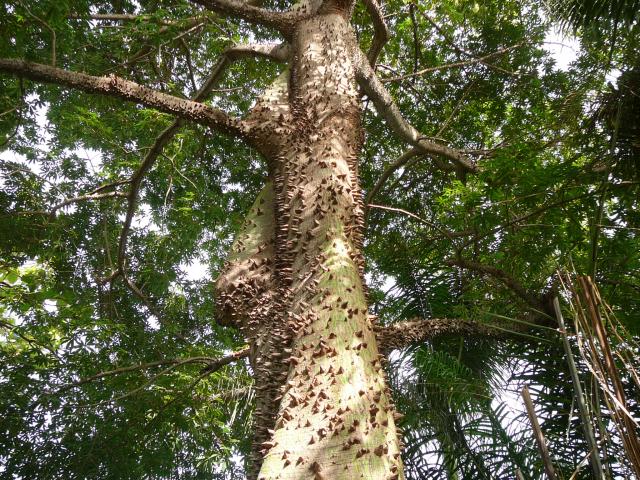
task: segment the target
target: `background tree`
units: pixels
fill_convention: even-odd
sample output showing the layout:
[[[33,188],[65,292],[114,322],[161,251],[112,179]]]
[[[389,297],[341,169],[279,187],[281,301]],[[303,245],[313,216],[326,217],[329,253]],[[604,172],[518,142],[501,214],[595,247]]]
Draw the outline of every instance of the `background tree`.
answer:
[[[542,475],[531,437],[501,395],[524,380],[537,386],[541,417],[560,471],[570,476],[586,454],[573,414],[559,342],[550,330],[521,331],[522,322],[545,325],[556,288],[555,270],[572,263],[578,271],[593,274],[621,319],[633,332],[638,314],[638,236],[637,119],[623,107],[637,100],[628,67],[637,49],[636,20],[617,28],[614,41],[585,35],[583,49],[569,70],[558,70],[542,46],[550,27],[533,1],[385,3],[384,18],[392,35],[378,59],[376,71],[406,119],[433,145],[452,148],[475,167],[407,145],[395,125],[380,118],[386,105],[375,102],[377,91],[365,88],[362,100],[365,143],[358,164],[367,217],[365,247],[370,313],[378,315],[383,349],[403,347],[386,368],[398,408],[404,415],[406,476],[413,478],[506,478],[518,468],[529,479]],[[257,151],[238,141],[147,107],[6,75],[2,77],[3,188],[1,193],[2,303],[2,476],[30,478],[240,478],[239,458],[249,458],[255,396],[251,366],[235,361],[244,354],[245,337],[235,328],[217,324],[226,314],[212,301],[212,279],[217,278],[234,237],[269,173]],[[256,100],[284,69],[285,49],[245,50],[243,42],[281,42],[274,30],[240,21],[236,11],[211,12],[188,2],[40,2],[3,4],[1,55],[95,75],[115,75],[178,98],[210,98],[208,105],[240,118],[253,108]],[[371,3],[356,6],[351,22],[364,52],[382,44],[373,36]],[[614,88],[606,86],[606,75],[613,69],[625,70]],[[494,326],[517,332],[515,339],[496,338]],[[265,1],[265,8],[281,12],[290,5]],[[208,271],[203,278],[189,273],[194,263]],[[185,103],[178,103],[170,113],[186,116]],[[610,469],[623,475],[627,466],[613,462]],[[2,69],[16,71],[16,63],[3,62]],[[20,75],[34,78],[32,67]]]

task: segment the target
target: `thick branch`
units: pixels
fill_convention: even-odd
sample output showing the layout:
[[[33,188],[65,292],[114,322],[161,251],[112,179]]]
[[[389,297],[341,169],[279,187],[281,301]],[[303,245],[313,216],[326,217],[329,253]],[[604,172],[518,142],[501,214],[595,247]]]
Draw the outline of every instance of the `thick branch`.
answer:
[[[287,43],[263,43],[259,44],[238,44],[228,49],[224,54],[227,57],[231,60],[235,60],[250,57],[261,57],[280,62],[286,62],[290,56],[290,45]]]
[[[179,130],[183,123],[182,119],[177,119],[158,136],[150,149],[145,156],[138,170],[134,173],[129,181],[131,185],[128,196],[128,206],[119,241],[117,269],[102,281],[111,281],[119,275],[125,273],[125,264],[128,236],[136,209],[140,186],[144,177],[155,162],[164,148]],[[194,101],[198,102],[204,99],[219,81],[229,64],[238,59],[250,56],[258,56],[270,58],[279,61],[286,61],[289,55],[289,46],[285,44],[242,44],[230,48],[225,51],[214,68],[209,78],[194,97]],[[139,295],[134,289],[135,295]],[[126,282],[128,286],[131,282]],[[146,299],[142,299],[146,304]]]
[[[489,336],[497,336],[503,334],[501,330],[482,324],[461,319],[443,318],[421,319],[417,318],[406,321],[398,322],[385,327],[375,326],[379,349],[385,353],[395,349],[403,349],[415,343],[427,341],[439,336],[446,335]]]
[[[24,61],[19,59],[0,59],[0,71],[42,82],[61,85],[91,93],[96,93],[115,97],[142,104],[179,117],[205,125],[232,135],[241,136],[245,135],[243,124],[240,120],[228,117],[223,111],[203,104],[196,101],[186,100],[166,94],[115,76],[99,77],[52,67],[46,65]]]
[[[500,339],[528,339],[536,341],[545,341],[543,338],[526,333],[535,330],[543,330],[557,334],[557,328],[548,326],[546,320],[541,318],[534,319],[534,322],[498,316],[507,322],[505,326],[475,322],[467,320],[451,318],[432,318],[428,319],[416,318],[399,322],[386,326],[381,326],[373,324],[379,348],[383,354],[389,354],[392,350],[406,348],[413,344],[417,344],[431,340],[441,336],[452,335],[465,336],[477,338],[482,337]]]
[[[378,0],[363,0],[366,8],[371,17],[374,28],[374,37],[370,48],[367,54],[368,59],[371,66],[374,67],[383,48],[389,39],[390,35]]]
[[[356,76],[358,82],[365,92],[373,102],[379,114],[383,116],[393,131],[402,139],[418,149],[423,153],[442,156],[450,160],[460,167],[469,172],[476,172],[477,168],[466,155],[457,150],[444,145],[433,142],[423,135],[405,119],[389,93],[380,81],[371,66],[365,61],[360,61]]]
[[[230,17],[242,19],[250,23],[263,25],[277,30],[283,34],[285,38],[289,38],[292,32],[294,22],[301,16],[301,12],[275,12],[236,0],[191,0],[191,1],[217,13]]]

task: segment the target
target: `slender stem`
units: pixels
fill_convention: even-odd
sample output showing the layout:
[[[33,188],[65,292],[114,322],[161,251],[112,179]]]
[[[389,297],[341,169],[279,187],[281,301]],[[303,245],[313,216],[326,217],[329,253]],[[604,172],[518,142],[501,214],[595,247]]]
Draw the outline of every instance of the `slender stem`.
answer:
[[[585,399],[570,344],[568,338],[565,325],[557,296],[553,301],[553,305],[560,330],[567,361],[573,384],[576,398],[586,441],[590,451],[590,461],[594,476],[594,478],[605,480],[604,471],[600,461],[600,456],[591,423],[591,416],[586,406]]]
[[[535,411],[534,405],[529,392],[528,386],[525,385],[522,391],[522,395],[531,424],[534,431],[534,436],[539,450],[543,460],[545,471],[549,480],[556,480],[555,471],[547,448],[546,441],[538,421]]]
[[[502,55],[514,49],[521,47],[524,44],[520,43],[496,51],[481,57],[476,58],[428,68],[422,69],[413,73],[392,77],[388,77],[381,80],[384,83],[402,81],[435,72],[455,68],[459,68],[478,63],[483,63],[487,60],[497,56]]]

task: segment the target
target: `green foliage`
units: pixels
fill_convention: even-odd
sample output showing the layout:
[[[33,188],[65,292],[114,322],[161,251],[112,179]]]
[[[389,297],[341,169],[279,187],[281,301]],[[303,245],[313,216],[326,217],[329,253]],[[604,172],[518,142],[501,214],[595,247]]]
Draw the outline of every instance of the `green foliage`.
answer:
[[[111,286],[98,280],[113,270],[126,206],[123,197],[73,203],[51,214],[54,205],[131,176],[158,135],[173,121],[167,115],[116,100],[4,77],[0,78],[0,412],[0,478],[240,478],[251,426],[252,393],[249,369],[242,362],[200,379],[202,364],[181,365],[161,374],[167,367],[144,368],[69,387],[75,382],[115,368],[177,358],[218,357],[243,345],[238,331],[216,325],[211,283],[221,267],[234,234],[262,184],[266,169],[255,150],[194,125],[184,125],[143,180],[127,251],[128,276],[149,301],[135,297],[120,279]],[[392,36],[381,57],[378,72],[383,78],[434,68],[429,73],[386,84],[406,117],[423,133],[470,153],[482,169],[474,176],[438,169],[433,159],[418,156],[392,175],[372,202],[414,214],[370,208],[366,240],[371,309],[387,324],[415,317],[460,317],[494,324],[498,315],[528,321],[539,320],[539,313],[502,278],[444,262],[461,258],[500,269],[537,299],[554,293],[556,268],[572,265],[581,273],[593,271],[605,297],[631,332],[638,333],[640,283],[637,25],[635,3],[567,2],[563,16],[580,27],[582,49],[568,70],[558,70],[543,41],[554,27],[536,2],[525,0],[477,1],[466,0],[420,1],[388,0],[384,6]],[[388,372],[404,421],[408,478],[513,478],[516,467],[528,478],[541,478],[542,466],[522,412],[513,412],[515,380],[537,387],[537,406],[561,474],[568,479],[585,455],[577,418],[571,416],[571,394],[560,347],[538,331],[531,338],[499,341],[447,336],[396,354]],[[194,29],[188,20],[205,14],[187,1],[23,1],[0,4],[0,56],[51,63],[55,44],[56,66],[99,75],[113,73],[182,97],[191,97],[227,45],[247,39],[276,40],[271,32],[210,14]],[[232,66],[209,101],[237,115],[247,111],[258,93],[278,74],[278,67],[266,61],[244,60]],[[405,150],[365,100],[366,145],[360,164],[363,189],[370,192],[383,171]],[[359,4],[353,21],[363,47],[371,43],[372,31],[366,10]],[[606,25],[620,24],[614,38],[604,29],[597,35],[587,28],[587,17]],[[135,21],[99,21],[88,17],[95,14],[139,14]],[[607,85],[607,73],[622,71],[616,85]],[[272,7],[285,8],[285,2],[265,2]],[[482,62],[473,60],[506,49]],[[197,276],[192,265],[203,264]]]

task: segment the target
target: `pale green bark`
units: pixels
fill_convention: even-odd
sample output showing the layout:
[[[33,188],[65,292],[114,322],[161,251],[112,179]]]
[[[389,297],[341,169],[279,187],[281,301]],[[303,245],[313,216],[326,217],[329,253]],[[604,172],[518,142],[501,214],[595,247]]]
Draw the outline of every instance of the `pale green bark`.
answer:
[[[260,471],[252,470],[249,476],[261,479],[403,479],[398,433],[374,333],[368,313],[363,276],[362,240],[363,212],[358,177],[357,160],[362,144],[361,103],[354,75],[361,56],[347,15],[336,4],[325,12],[297,22],[292,36],[290,73],[283,74],[265,94],[245,121],[262,139],[253,143],[268,160],[274,193],[272,208],[265,207],[263,220],[256,216],[261,200],[253,207],[217,289],[222,304],[239,322],[251,345],[258,400],[254,468],[261,463]],[[263,263],[267,254],[273,254],[272,268]]]

